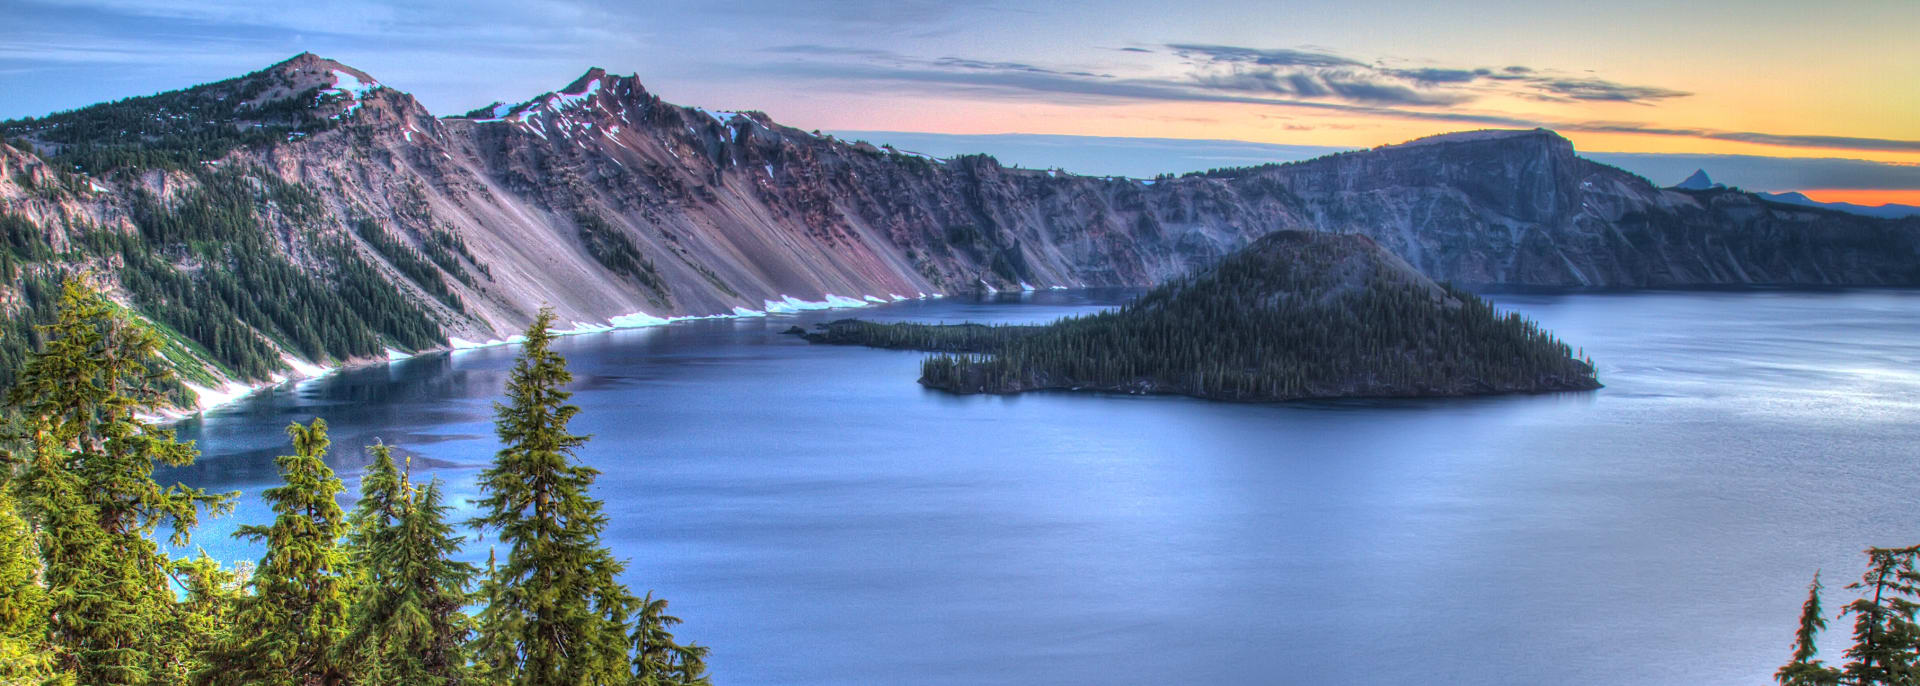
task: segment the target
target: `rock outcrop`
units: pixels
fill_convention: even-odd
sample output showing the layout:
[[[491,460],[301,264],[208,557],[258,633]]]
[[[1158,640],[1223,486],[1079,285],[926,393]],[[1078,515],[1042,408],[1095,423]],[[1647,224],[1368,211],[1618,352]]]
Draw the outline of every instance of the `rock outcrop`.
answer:
[[[844,302],[992,288],[1152,285],[1202,268],[1274,230],[1293,229],[1365,234],[1434,279],[1465,285],[1621,288],[1721,285],[1913,285],[1920,282],[1920,220],[1881,220],[1777,203],[1731,189],[1665,190],[1624,171],[1579,158],[1566,140],[1545,130],[1466,132],[1296,163],[1142,180],[1009,168],[984,155],[940,159],[794,130],[756,112],[722,112],[672,105],[646,90],[637,79],[593,69],[559,91],[440,119],[409,96],[345,65],[306,54],[254,74],[181,92],[0,125],[0,133],[25,147],[0,147],[0,212],[27,218],[59,243],[76,227],[139,235],[136,208],[144,199],[161,207],[222,173],[259,187],[257,228],[295,264],[324,280],[340,261],[313,246],[344,240],[451,337],[479,341],[508,337],[547,304],[565,321],[594,326],[621,315],[694,316],[765,310],[787,300]],[[382,240],[422,253],[440,250],[431,268],[409,268]]]

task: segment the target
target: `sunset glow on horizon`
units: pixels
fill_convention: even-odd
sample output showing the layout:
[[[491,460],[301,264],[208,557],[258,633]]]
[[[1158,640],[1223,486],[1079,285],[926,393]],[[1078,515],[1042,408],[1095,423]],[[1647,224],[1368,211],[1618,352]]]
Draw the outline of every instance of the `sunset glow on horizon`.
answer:
[[[1193,12],[1141,0],[1014,5],[870,0],[814,5],[753,0],[724,4],[670,0],[639,7],[581,5],[567,0],[485,0],[458,7],[396,7],[366,0],[302,3],[213,0],[194,4],[96,0],[61,3],[4,1],[12,21],[0,30],[0,117],[27,116],[231,77],[308,50],[361,68],[446,115],[495,101],[516,102],[562,86],[592,65],[635,75],[670,103],[762,111],[799,129],[989,134],[1014,133],[1222,140],[1364,149],[1462,129],[1546,127],[1560,132],[1584,152],[1739,155],[1792,159],[1841,158],[1902,166],[1920,164],[1920,6],[1910,0],[1861,0],[1822,4],[1724,1],[1509,4],[1487,0],[1428,7],[1387,0],[1297,3],[1235,2]],[[1895,168],[1881,181],[1854,181],[1849,191],[1920,191]]]

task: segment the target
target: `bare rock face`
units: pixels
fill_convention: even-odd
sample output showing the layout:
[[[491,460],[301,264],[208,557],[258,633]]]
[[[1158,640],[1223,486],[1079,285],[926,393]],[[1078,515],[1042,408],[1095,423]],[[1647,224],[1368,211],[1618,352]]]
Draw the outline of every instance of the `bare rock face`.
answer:
[[[165,204],[219,169],[262,183],[269,176],[314,194],[317,210],[296,212],[264,192],[259,200],[260,228],[301,268],[323,275],[338,266],[311,248],[327,240],[346,240],[453,338],[506,338],[547,304],[566,322],[599,323],[624,314],[703,315],[762,309],[786,296],[807,300],[1049,286],[1152,285],[1208,265],[1275,229],[1365,234],[1434,279],[1465,285],[1640,287],[1740,284],[1905,285],[1920,283],[1920,220],[1880,220],[1770,202],[1739,191],[1660,189],[1640,177],[1578,157],[1565,139],[1545,130],[1466,132],[1296,163],[1148,181],[1008,168],[985,156],[937,159],[798,131],[756,112],[718,112],[663,103],[635,78],[592,69],[560,91],[438,119],[410,96],[343,64],[305,54],[257,73],[150,99],[139,127],[85,128],[59,117],[0,123],[0,132],[70,166],[64,197],[28,188],[59,184],[32,152],[0,147],[0,208],[58,234],[73,222],[136,234],[129,215],[137,196]],[[414,251],[457,245],[457,256],[433,262],[439,277],[408,270],[372,243],[369,225]],[[176,144],[184,133],[223,140],[222,145],[172,149],[169,165],[87,155]]]

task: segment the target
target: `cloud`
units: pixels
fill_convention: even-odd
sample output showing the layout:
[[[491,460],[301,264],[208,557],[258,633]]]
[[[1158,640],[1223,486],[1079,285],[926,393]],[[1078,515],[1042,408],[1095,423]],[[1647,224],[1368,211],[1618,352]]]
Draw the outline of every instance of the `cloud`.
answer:
[[[1601,122],[1512,115],[1497,112],[1463,111],[1427,106],[1402,106],[1407,94],[1383,91],[1380,85],[1316,75],[1284,74],[1246,70],[1186,79],[1159,79],[1094,77],[1012,63],[994,69],[991,62],[969,61],[968,67],[955,67],[951,60],[917,60],[888,53],[893,64],[800,62],[765,66],[766,71],[788,77],[818,78],[871,87],[911,88],[934,94],[1058,103],[1193,102],[1225,103],[1498,128],[1546,128],[1565,132],[1618,133],[1733,141],[1788,147],[1875,151],[1920,151],[1920,141],[1892,139],[1725,131],[1702,128],[1675,128],[1624,122]]]
[[[1691,96],[1689,92],[1656,87],[1623,85],[1596,78],[1534,78],[1527,81],[1534,88],[1552,96],[1577,100],[1643,103],[1656,100]]]
[[[1433,84],[1467,83],[1492,76],[1491,69],[1463,69],[1419,68],[1417,69],[1406,69],[1386,70],[1388,74],[1420,83]]]
[[[1340,67],[1365,67],[1365,63],[1324,52],[1288,49],[1262,49],[1234,46],[1198,44],[1169,44],[1165,46],[1181,57],[1202,59],[1206,61],[1256,64],[1261,66],[1333,68]]]
[[[1395,67],[1365,62],[1327,52],[1296,49],[1264,49],[1219,45],[1171,44],[1165,46],[1194,66],[1196,81],[1209,86],[1261,90],[1309,98],[1328,97],[1362,103],[1426,106],[1459,105],[1508,86],[1519,90],[1510,92],[1530,98],[1561,102],[1594,101],[1646,104],[1660,100],[1690,96],[1688,92],[1659,87],[1622,84],[1595,77],[1563,76],[1517,65],[1497,69],[1490,67]]]

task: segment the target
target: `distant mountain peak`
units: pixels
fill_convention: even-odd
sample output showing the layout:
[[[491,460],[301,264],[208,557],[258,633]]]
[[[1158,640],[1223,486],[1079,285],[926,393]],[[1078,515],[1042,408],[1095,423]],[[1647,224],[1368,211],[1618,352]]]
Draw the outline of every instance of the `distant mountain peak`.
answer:
[[[591,67],[579,77],[561,89],[540,94],[529,99],[515,103],[496,101],[486,106],[446,118],[482,121],[499,121],[517,117],[522,120],[561,110],[577,107],[593,107],[596,99],[602,91],[612,92],[615,98],[632,98],[645,93],[636,75],[614,75],[599,67]]]
[[[1673,188],[1685,190],[1709,190],[1724,187],[1720,184],[1716,184],[1703,169],[1698,169],[1693,173]]]
[[[1500,141],[1534,138],[1563,142],[1567,141],[1555,132],[1544,128],[1532,129],[1487,129],[1453,132],[1428,136],[1397,144],[1380,146],[1380,149],[1398,149],[1443,144]]]
[[[591,83],[605,80],[608,74],[602,67],[591,67],[580,77],[558,92],[565,94],[578,94],[589,88]]]

